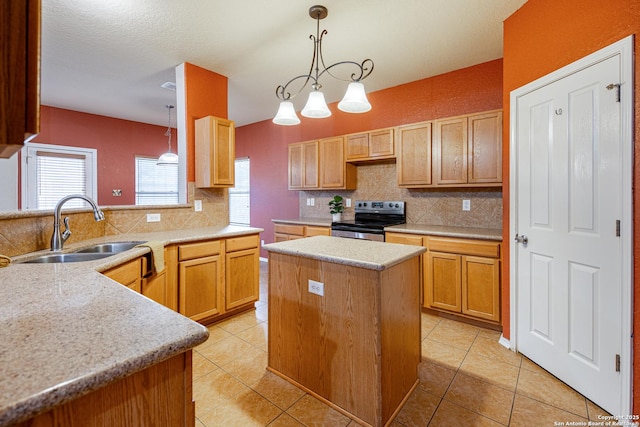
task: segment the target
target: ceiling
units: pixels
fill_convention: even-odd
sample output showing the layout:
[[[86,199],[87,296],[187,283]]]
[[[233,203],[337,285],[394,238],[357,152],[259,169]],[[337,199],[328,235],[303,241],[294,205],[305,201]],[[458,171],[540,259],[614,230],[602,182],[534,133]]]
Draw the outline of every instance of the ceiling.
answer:
[[[175,82],[175,67],[184,61],[225,75],[229,80],[228,115],[238,126],[272,118],[279,107],[274,88],[309,70],[314,44],[308,37],[316,32],[316,22],[307,14],[314,1],[264,0],[42,0],[42,35],[41,102],[45,105],[159,125],[167,125],[166,104],[175,104],[175,92],[161,87],[165,81]],[[328,17],[319,24],[329,32],[323,39],[323,51],[326,64],[347,60],[360,62],[371,57],[375,65],[373,73],[363,82],[368,93],[492,60],[502,57],[502,22],[527,0],[323,0],[321,4],[329,9]],[[348,84],[325,76],[321,81],[327,102],[339,101]],[[307,90],[293,100],[297,110],[303,108]]]

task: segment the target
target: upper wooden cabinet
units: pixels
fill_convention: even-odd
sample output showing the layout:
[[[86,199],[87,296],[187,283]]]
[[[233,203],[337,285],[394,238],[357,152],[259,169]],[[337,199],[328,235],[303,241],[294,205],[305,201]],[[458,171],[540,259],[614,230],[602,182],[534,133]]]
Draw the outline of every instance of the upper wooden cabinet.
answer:
[[[369,161],[374,160],[395,159],[394,134],[394,128],[388,128],[369,132],[347,135],[346,138],[346,162],[352,162]]]
[[[0,64],[0,70],[2,74],[0,96],[0,158],[8,158],[21,149],[26,139],[39,132],[39,120],[40,98],[39,90],[40,50],[40,0],[28,0],[24,1],[4,1],[0,3],[0,32],[2,39],[2,50]]]
[[[195,120],[195,165],[196,187],[201,188],[230,187],[234,186],[235,154],[235,127],[233,121],[210,116]]]
[[[317,189],[319,185],[318,172],[319,162],[318,141],[290,144],[288,148],[288,174],[289,178],[288,185],[289,189],[294,190]]]
[[[333,137],[314,141],[291,144],[289,146],[289,160],[288,164],[289,184],[289,190],[338,189],[356,189],[356,170],[354,165],[345,163],[344,144],[344,137]]]
[[[434,174],[433,185],[440,186],[499,186],[502,182],[502,111],[494,111],[481,114],[464,116],[439,120],[434,121],[433,154],[433,170]]]
[[[432,122],[426,122],[417,124],[399,127],[396,132],[397,150],[397,164],[396,168],[398,185],[402,187],[417,187],[428,186],[432,184]]]

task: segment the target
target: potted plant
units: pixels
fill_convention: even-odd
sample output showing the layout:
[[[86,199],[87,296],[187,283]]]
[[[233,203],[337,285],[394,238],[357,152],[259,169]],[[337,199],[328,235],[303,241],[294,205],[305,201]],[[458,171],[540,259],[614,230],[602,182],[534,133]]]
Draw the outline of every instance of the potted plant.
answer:
[[[329,202],[330,212],[333,217],[332,219],[334,223],[341,220],[341,214],[344,210],[343,203],[343,199],[340,195],[336,195]]]

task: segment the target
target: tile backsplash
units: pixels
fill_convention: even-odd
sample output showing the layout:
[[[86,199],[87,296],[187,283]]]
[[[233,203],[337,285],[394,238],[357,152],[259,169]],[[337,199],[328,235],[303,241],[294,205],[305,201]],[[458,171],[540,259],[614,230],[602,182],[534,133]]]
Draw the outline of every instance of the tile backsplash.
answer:
[[[406,202],[407,223],[419,224],[440,225],[502,229],[502,188],[440,189],[406,189],[397,187],[396,172],[396,163],[358,165],[357,170],[357,190],[300,191],[300,217],[330,218],[328,202],[335,195],[351,198],[352,202],[359,200],[401,200]],[[343,213],[343,219],[352,219],[354,215],[354,204]],[[462,211],[463,200],[470,200],[470,211]],[[307,198],[314,198],[314,206],[307,206]]]
[[[202,212],[195,212],[192,207],[183,205],[171,207],[104,207],[105,221],[95,222],[91,210],[73,211],[63,211],[63,216],[70,217],[70,228],[73,233],[69,240],[71,242],[112,235],[180,229],[191,229],[219,225],[228,223],[228,191],[224,189],[197,189],[192,182],[188,185],[188,201],[202,200],[203,208]],[[35,212],[0,213],[0,255],[13,256],[49,248],[53,225],[53,211],[39,211]],[[161,222],[146,222],[147,213],[161,213]]]

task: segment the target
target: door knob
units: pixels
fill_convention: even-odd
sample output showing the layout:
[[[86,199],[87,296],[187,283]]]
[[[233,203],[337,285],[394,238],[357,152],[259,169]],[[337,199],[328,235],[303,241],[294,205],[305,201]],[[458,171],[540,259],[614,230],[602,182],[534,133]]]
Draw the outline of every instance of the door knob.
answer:
[[[525,245],[528,243],[528,237],[525,235],[520,235],[516,234],[515,239],[515,240],[517,243],[521,243]]]

